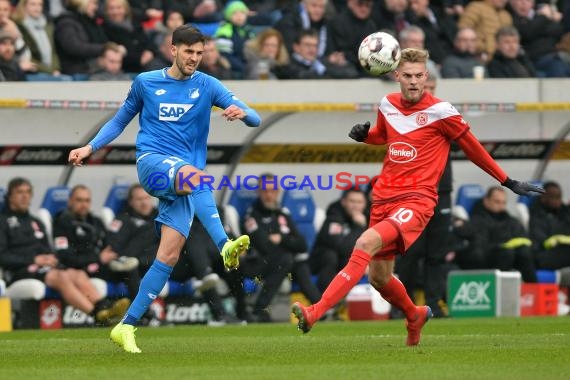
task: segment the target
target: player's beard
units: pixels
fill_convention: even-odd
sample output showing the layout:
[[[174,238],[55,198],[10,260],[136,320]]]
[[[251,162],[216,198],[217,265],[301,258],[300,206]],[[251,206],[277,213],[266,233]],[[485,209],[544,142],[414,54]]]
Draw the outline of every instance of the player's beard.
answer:
[[[421,88],[416,88],[414,92],[410,92],[410,90],[406,88],[404,91],[404,97],[407,101],[411,103],[414,103],[418,102],[423,94],[423,90],[419,89]]]
[[[183,61],[178,55],[175,59],[175,63],[178,69],[181,74],[187,77],[191,76],[196,70],[198,66],[198,63],[195,63],[194,66],[188,66],[187,62]]]

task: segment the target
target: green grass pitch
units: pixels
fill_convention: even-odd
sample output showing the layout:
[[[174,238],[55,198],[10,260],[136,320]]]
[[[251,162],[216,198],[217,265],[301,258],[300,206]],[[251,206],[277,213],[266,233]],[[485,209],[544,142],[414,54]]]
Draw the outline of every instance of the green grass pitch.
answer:
[[[410,348],[404,345],[406,333],[403,321],[351,322],[321,322],[308,335],[302,335],[293,324],[275,324],[221,327],[191,326],[140,328],[137,332],[137,342],[143,353],[136,355],[124,353],[108,339],[109,329],[94,328],[47,331],[34,330],[0,333],[0,379],[136,379],[362,379],[461,379],[570,379],[570,317],[545,318],[447,319],[432,320],[425,326],[421,346]]]

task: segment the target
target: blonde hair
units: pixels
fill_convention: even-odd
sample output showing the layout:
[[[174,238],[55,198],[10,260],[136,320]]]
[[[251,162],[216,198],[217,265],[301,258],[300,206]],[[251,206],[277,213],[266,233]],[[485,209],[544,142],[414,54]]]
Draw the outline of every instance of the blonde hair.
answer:
[[[276,65],[285,65],[289,63],[289,55],[285,46],[283,37],[281,33],[277,30],[273,28],[266,28],[261,32],[254,38],[246,42],[246,46],[254,52],[259,53],[262,49],[263,44],[265,40],[271,37],[277,37],[279,43],[279,47],[276,59]]]
[[[401,58],[398,67],[402,66],[405,62],[414,63],[426,63],[429,59],[429,53],[427,50],[412,48],[407,48],[402,50],[401,54]]]

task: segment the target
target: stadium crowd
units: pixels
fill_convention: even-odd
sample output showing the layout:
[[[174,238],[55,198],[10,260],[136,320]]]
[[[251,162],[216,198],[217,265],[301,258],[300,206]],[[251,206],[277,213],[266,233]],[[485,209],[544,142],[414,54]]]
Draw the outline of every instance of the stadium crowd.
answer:
[[[0,0],[0,81],[130,80],[140,72],[170,66],[172,58],[169,51],[171,33],[177,27],[186,23],[193,24],[212,39],[207,47],[201,70],[220,79],[280,79],[359,78],[369,76],[358,63],[357,53],[359,44],[366,35],[379,30],[394,34],[405,47],[424,47],[431,52],[430,70],[445,78],[491,77],[496,78],[570,77],[570,5],[567,1],[533,0],[367,0],[271,0],[267,1],[169,0],[130,1],[125,0]]]

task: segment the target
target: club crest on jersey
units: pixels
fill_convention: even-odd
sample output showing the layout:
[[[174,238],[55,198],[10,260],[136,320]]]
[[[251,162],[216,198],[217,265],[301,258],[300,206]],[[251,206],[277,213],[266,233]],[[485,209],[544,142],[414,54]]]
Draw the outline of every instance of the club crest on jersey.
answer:
[[[190,108],[192,108],[193,104],[180,104],[164,103],[160,103],[159,108],[159,120],[164,121],[177,121],[186,113],[187,113]]]
[[[417,157],[417,152],[416,148],[409,144],[405,142],[395,142],[390,144],[388,148],[388,152],[389,158],[392,162],[399,163],[405,163],[409,162],[413,160]]]
[[[195,99],[199,97],[200,95],[198,87],[193,89],[189,90],[189,95],[190,99]]]
[[[428,114],[424,112],[421,112],[416,115],[416,122],[418,126],[423,126],[427,124],[428,120]]]

